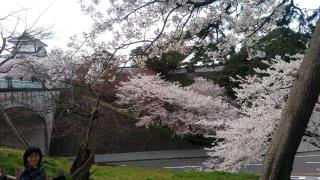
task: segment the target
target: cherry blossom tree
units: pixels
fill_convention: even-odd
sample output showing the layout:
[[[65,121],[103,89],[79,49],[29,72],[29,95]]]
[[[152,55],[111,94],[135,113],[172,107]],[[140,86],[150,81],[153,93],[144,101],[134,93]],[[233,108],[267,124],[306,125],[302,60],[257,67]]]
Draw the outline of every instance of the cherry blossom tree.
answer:
[[[159,75],[143,75],[139,74],[133,76],[126,82],[122,82],[118,88],[119,104],[128,104],[129,106],[127,110],[131,110],[136,113],[139,120],[138,125],[148,126],[152,124],[159,124],[167,127],[174,131],[177,135],[196,134],[210,136],[214,136],[216,130],[220,128],[224,128],[224,124],[232,119],[236,119],[238,115],[237,109],[227,102],[226,98],[223,97],[224,89],[202,78],[197,78],[194,84],[188,87],[182,87],[176,83],[169,82],[162,79]]]
[[[223,170],[235,171],[246,164],[263,161],[270,145],[272,136],[274,129],[280,121],[282,109],[288,97],[289,92],[301,63],[303,59],[303,55],[298,54],[290,57],[291,61],[287,62],[278,55],[271,63],[269,68],[265,70],[255,69],[256,75],[247,76],[244,78],[239,77],[232,80],[240,82],[240,88],[234,88],[237,98],[237,102],[241,104],[240,115],[239,119],[235,119],[226,123],[227,128],[218,131],[216,137],[224,140],[209,149],[209,154],[212,158],[205,163],[209,167],[217,167]],[[320,104],[317,103],[312,115],[303,139],[311,144],[319,146],[320,129]],[[219,159],[214,157],[221,157],[223,162]]]
[[[90,51],[83,50],[79,55],[75,53],[79,50],[76,47],[77,51],[62,51],[58,50],[53,52],[52,56],[48,56],[50,61],[52,61],[47,68],[49,80],[53,82],[52,84],[67,83],[67,85],[76,86],[87,93],[77,95],[78,99],[69,104],[67,103],[63,108],[68,110],[68,112],[74,112],[89,119],[89,125],[87,134],[82,141],[78,154],[72,165],[70,172],[72,178],[77,179],[88,179],[90,175],[90,169],[94,162],[95,140],[94,142],[95,134],[95,128],[98,124],[100,104],[103,97],[103,89],[107,87],[107,83],[114,80],[117,73],[117,69],[120,65],[128,61],[121,56],[114,57],[116,56],[103,49],[93,49],[94,53],[90,53]],[[80,101],[85,99],[86,103]],[[90,108],[87,106],[90,101]]]
[[[75,101],[66,101],[61,102],[59,98],[58,108],[69,113],[73,112],[86,117],[89,118],[90,124],[87,135],[84,140],[79,151],[79,154],[74,163],[71,169],[72,178],[73,177],[77,179],[88,178],[91,165],[94,163],[94,127],[96,127],[97,119],[99,118],[98,111],[103,92],[101,90],[101,86],[105,88],[107,83],[114,80],[115,76],[118,72],[118,67],[125,64],[128,60],[123,58],[125,56],[115,56],[115,54],[109,53],[105,48],[92,45],[89,49],[82,49],[83,45],[90,46],[85,42],[81,42],[76,38],[72,38],[69,44],[69,48],[64,50],[60,49],[54,49],[45,57],[38,57],[26,55],[22,57],[10,57],[2,67],[9,70],[0,75],[3,77],[9,76],[15,79],[20,79],[29,80],[32,76],[38,81],[44,82],[47,88],[58,88],[62,91],[64,90],[69,91],[69,88],[76,86],[83,89],[87,94],[82,94],[81,98],[80,98]],[[83,102],[80,102],[83,98],[92,103],[91,109],[89,108],[83,108]]]
[[[114,54],[132,45],[142,44],[145,55],[141,60],[171,51],[180,51],[183,55],[190,45],[204,50],[206,56],[214,61],[224,61],[228,59],[228,54],[232,48],[238,45],[250,46],[262,36],[278,25],[287,25],[294,20],[299,20],[298,29],[302,30],[319,17],[319,7],[315,9],[314,13],[308,13],[294,4],[294,0],[270,0],[266,1],[232,0],[228,1],[220,0],[187,0],[165,1],[158,0],[148,1],[114,0],[109,2],[99,0],[81,1],[82,10],[93,18],[95,22],[91,32],[84,35],[85,40],[92,46],[104,46]],[[286,167],[287,164],[291,165],[298,145],[304,131],[314,104],[319,94],[317,79],[312,74],[318,74],[316,60],[318,43],[315,39],[307,59],[313,60],[303,63],[300,71],[303,78],[299,80],[293,91],[295,95],[289,96],[288,103],[281,118],[281,127],[287,130],[277,134],[273,144],[281,142],[281,147],[272,146],[270,156],[266,162],[266,177],[272,174],[277,179],[289,179],[291,166]],[[99,35],[105,32],[112,32],[112,40],[105,43]],[[299,132],[295,135],[293,131],[298,126],[297,119],[302,120],[304,126],[298,127]],[[297,99],[304,103],[297,104],[291,99]],[[299,118],[301,114],[309,115],[304,118]],[[304,86],[309,86],[304,90],[300,90]],[[291,146],[284,147],[287,143]],[[311,24],[313,31],[315,26]]]
[[[2,75],[5,76],[10,76],[15,79],[34,77],[38,81],[44,82],[47,88],[52,89],[58,88],[62,94],[65,94],[79,96],[72,88],[76,86],[83,89],[87,94],[81,94],[81,98],[68,97],[67,99],[54,99],[55,105],[54,109],[58,108],[67,113],[76,113],[87,118],[90,123],[87,135],[84,139],[76,159],[75,160],[71,169],[71,176],[76,179],[88,179],[90,167],[94,164],[94,129],[97,123],[99,106],[101,99],[101,92],[98,87],[105,86],[106,81],[110,81],[116,72],[116,68],[121,64],[120,59],[114,58],[109,58],[111,54],[101,50],[91,54],[87,51],[83,51],[79,54],[75,53],[75,51],[69,50],[54,49],[45,57],[26,56],[17,58],[13,58],[4,65],[10,67],[10,71]],[[89,109],[87,103],[85,108],[83,107],[83,99],[92,104]],[[46,110],[53,107],[45,107]],[[88,94],[92,96],[90,98]]]

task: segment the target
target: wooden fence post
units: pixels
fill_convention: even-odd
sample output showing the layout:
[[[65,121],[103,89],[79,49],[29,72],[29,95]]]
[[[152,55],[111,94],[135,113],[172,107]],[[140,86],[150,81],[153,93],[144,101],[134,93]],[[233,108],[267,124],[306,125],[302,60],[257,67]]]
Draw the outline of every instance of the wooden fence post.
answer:
[[[6,175],[6,170],[4,166],[0,166],[0,172],[2,177],[5,177]]]
[[[22,171],[21,172],[21,168],[16,168],[16,175],[15,173],[16,179],[19,179],[20,176]]]

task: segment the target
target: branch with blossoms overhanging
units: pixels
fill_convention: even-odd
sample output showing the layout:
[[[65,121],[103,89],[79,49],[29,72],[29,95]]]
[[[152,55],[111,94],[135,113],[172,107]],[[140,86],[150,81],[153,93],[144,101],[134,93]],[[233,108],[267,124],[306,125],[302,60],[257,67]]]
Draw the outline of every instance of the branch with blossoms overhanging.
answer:
[[[221,129],[225,128],[225,122],[231,119],[236,119],[238,115],[237,109],[227,102],[227,98],[223,96],[224,89],[213,83],[201,78],[196,79],[194,84],[188,87],[182,87],[178,84],[165,81],[159,75],[139,75],[132,76],[127,82],[122,82],[118,88],[117,98],[118,96],[119,98],[118,104],[127,104],[129,108],[124,110],[131,110],[136,113],[139,120],[138,125],[147,127],[153,124],[159,124],[169,128],[179,135],[194,134],[205,135],[203,136],[214,137],[216,129]]]
[[[109,32],[113,34],[113,39],[107,44],[109,50],[116,49],[122,42],[132,42],[132,45],[141,43],[145,52],[144,54],[150,57],[158,56],[169,51],[189,51],[190,46],[203,47],[211,60],[221,60],[226,57],[231,48],[240,44],[249,46],[260,38],[264,34],[275,28],[277,24],[288,25],[284,23],[284,18],[288,22],[288,17],[302,19],[307,22],[308,17],[308,13],[301,11],[297,11],[298,7],[294,4],[292,0],[252,1],[237,0],[231,1],[213,0],[199,1],[187,0],[165,1],[156,0],[152,1],[124,1],[112,1],[108,3],[104,1],[95,1],[92,3],[85,1],[81,1],[82,10],[87,14],[91,16],[95,23],[94,24],[91,33],[97,35],[105,32]],[[312,15],[313,18],[318,17],[318,11],[315,10],[316,15]],[[105,4],[107,8],[106,12],[103,8]],[[213,46],[218,48],[215,50],[210,48]],[[136,41],[141,39],[141,42]],[[307,23],[303,25],[307,26]]]

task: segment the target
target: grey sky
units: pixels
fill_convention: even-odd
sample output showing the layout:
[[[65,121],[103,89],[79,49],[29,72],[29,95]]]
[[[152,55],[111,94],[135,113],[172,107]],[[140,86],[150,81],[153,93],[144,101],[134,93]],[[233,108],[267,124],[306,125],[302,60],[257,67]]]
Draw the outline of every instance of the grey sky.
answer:
[[[25,18],[28,22],[30,24],[35,21],[40,14],[41,16],[37,24],[39,26],[45,26],[52,27],[51,29],[54,33],[54,37],[49,40],[44,40],[44,42],[48,44],[48,48],[51,49],[54,47],[65,47],[69,39],[69,37],[75,34],[81,34],[81,32],[86,31],[90,28],[91,22],[90,18],[85,15],[81,12],[80,6],[78,2],[80,0],[1,0],[2,3],[0,7],[0,17],[10,12],[14,11],[18,9],[26,8],[30,9],[24,13]],[[305,8],[315,8],[320,6],[320,0],[295,0]]]
[[[14,11],[18,9],[29,9],[22,13],[24,17],[27,21],[29,26],[36,21],[39,16],[41,16],[37,22],[36,26],[43,26],[50,27],[54,34],[54,38],[47,40],[43,41],[48,44],[49,48],[50,49],[54,47],[65,47],[68,41],[69,37],[75,34],[79,34],[84,31],[89,30],[91,21],[90,18],[82,13],[79,5],[78,0],[4,0],[5,2],[0,7],[0,17],[2,17],[10,12]]]

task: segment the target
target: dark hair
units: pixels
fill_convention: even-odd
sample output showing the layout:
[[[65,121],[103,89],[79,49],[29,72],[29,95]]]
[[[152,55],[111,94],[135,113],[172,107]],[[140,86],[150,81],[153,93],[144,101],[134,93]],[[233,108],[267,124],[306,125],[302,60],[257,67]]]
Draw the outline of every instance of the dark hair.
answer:
[[[39,161],[38,166],[39,166],[42,160],[42,154],[41,150],[37,147],[31,147],[29,148],[28,148],[25,152],[23,156],[23,162],[25,167],[28,167],[28,161],[27,159],[31,154],[36,153],[39,155]]]

